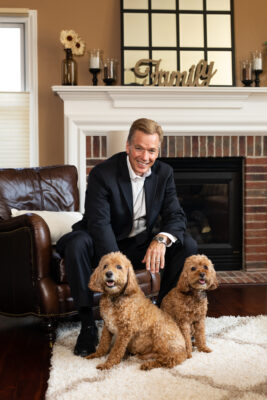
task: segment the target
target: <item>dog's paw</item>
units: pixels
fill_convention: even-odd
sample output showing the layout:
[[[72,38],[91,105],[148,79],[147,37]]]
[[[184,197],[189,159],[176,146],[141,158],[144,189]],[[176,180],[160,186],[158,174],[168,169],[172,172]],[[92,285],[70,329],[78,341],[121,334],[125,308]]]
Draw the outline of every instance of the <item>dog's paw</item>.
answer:
[[[148,363],[143,363],[140,367],[141,370],[147,371],[152,369],[153,367],[150,362],[146,362]]]
[[[187,352],[187,357],[188,359],[192,358],[192,353],[191,352]]]
[[[85,357],[87,359],[93,359],[98,357],[96,353],[93,353]]]
[[[209,353],[213,351],[208,347],[206,346],[201,348],[200,347],[199,351]]]
[[[96,368],[102,370],[106,370],[112,368],[112,365],[108,363],[104,363],[97,365]]]

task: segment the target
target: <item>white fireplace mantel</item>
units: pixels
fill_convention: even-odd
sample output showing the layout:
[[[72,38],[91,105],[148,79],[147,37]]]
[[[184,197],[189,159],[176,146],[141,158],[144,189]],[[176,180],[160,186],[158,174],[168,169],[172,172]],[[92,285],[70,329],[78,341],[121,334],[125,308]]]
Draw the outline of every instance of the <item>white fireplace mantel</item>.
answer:
[[[79,173],[81,204],[83,204],[86,181],[86,148],[85,143],[87,135],[108,135],[112,131],[128,131],[131,124],[135,119],[143,117],[154,119],[162,125],[165,135],[267,135],[267,88],[243,87],[164,87],[110,86],[53,86],[52,90],[64,101],[64,141],[65,163],[76,165]]]

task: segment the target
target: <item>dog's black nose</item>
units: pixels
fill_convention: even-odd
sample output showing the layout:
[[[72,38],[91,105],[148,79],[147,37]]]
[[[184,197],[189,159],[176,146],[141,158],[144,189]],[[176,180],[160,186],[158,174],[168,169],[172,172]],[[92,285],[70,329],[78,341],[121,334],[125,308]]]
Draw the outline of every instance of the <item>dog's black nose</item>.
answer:
[[[205,273],[201,273],[198,275],[202,278],[206,277],[205,276]]]
[[[107,271],[106,274],[105,274],[107,278],[111,278],[113,276],[113,272],[111,271]]]

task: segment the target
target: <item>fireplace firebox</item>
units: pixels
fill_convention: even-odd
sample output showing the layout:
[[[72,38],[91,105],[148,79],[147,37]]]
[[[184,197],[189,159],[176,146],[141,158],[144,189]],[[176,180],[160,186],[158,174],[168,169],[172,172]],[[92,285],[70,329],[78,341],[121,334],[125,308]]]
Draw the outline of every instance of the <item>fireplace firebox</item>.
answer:
[[[181,204],[186,214],[188,222],[188,230],[197,242],[199,248],[199,252],[207,255],[214,263],[216,270],[233,270],[242,269],[242,193],[243,157],[228,157],[222,158],[218,157],[198,158],[162,158],[160,159],[173,167],[177,193]]]

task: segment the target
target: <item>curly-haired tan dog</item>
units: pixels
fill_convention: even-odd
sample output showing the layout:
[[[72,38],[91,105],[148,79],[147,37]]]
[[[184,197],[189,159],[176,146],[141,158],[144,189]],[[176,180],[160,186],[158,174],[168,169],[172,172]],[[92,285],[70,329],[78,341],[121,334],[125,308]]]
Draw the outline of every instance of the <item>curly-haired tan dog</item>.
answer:
[[[102,364],[98,365],[97,368],[102,369],[108,369],[121,362],[126,350],[144,360],[148,360],[141,365],[141,369],[146,370],[159,367],[165,367],[170,368],[182,362],[187,358],[184,339],[179,329],[171,317],[159,309],[148,300],[138,285],[133,268],[129,260],[121,252],[114,252],[102,257],[98,266],[92,275],[89,284],[91,290],[99,292],[103,292],[100,302],[100,312],[104,321],[104,325],[101,337],[100,342],[95,353],[91,354],[86,358],[90,359],[103,356],[109,353],[107,360]],[[111,341],[113,336],[115,336],[115,342],[111,348]]]
[[[187,258],[184,265],[183,270],[179,279],[177,286],[168,293],[164,298],[161,305],[161,309],[172,316],[182,331],[186,343],[187,357],[191,359],[192,351],[191,335],[194,333],[196,346],[199,351],[208,352],[213,351],[206,346],[205,331],[205,320],[207,312],[207,307],[208,303],[207,299],[206,290],[212,290],[217,288],[218,284],[215,271],[212,262],[204,255],[194,255]]]

